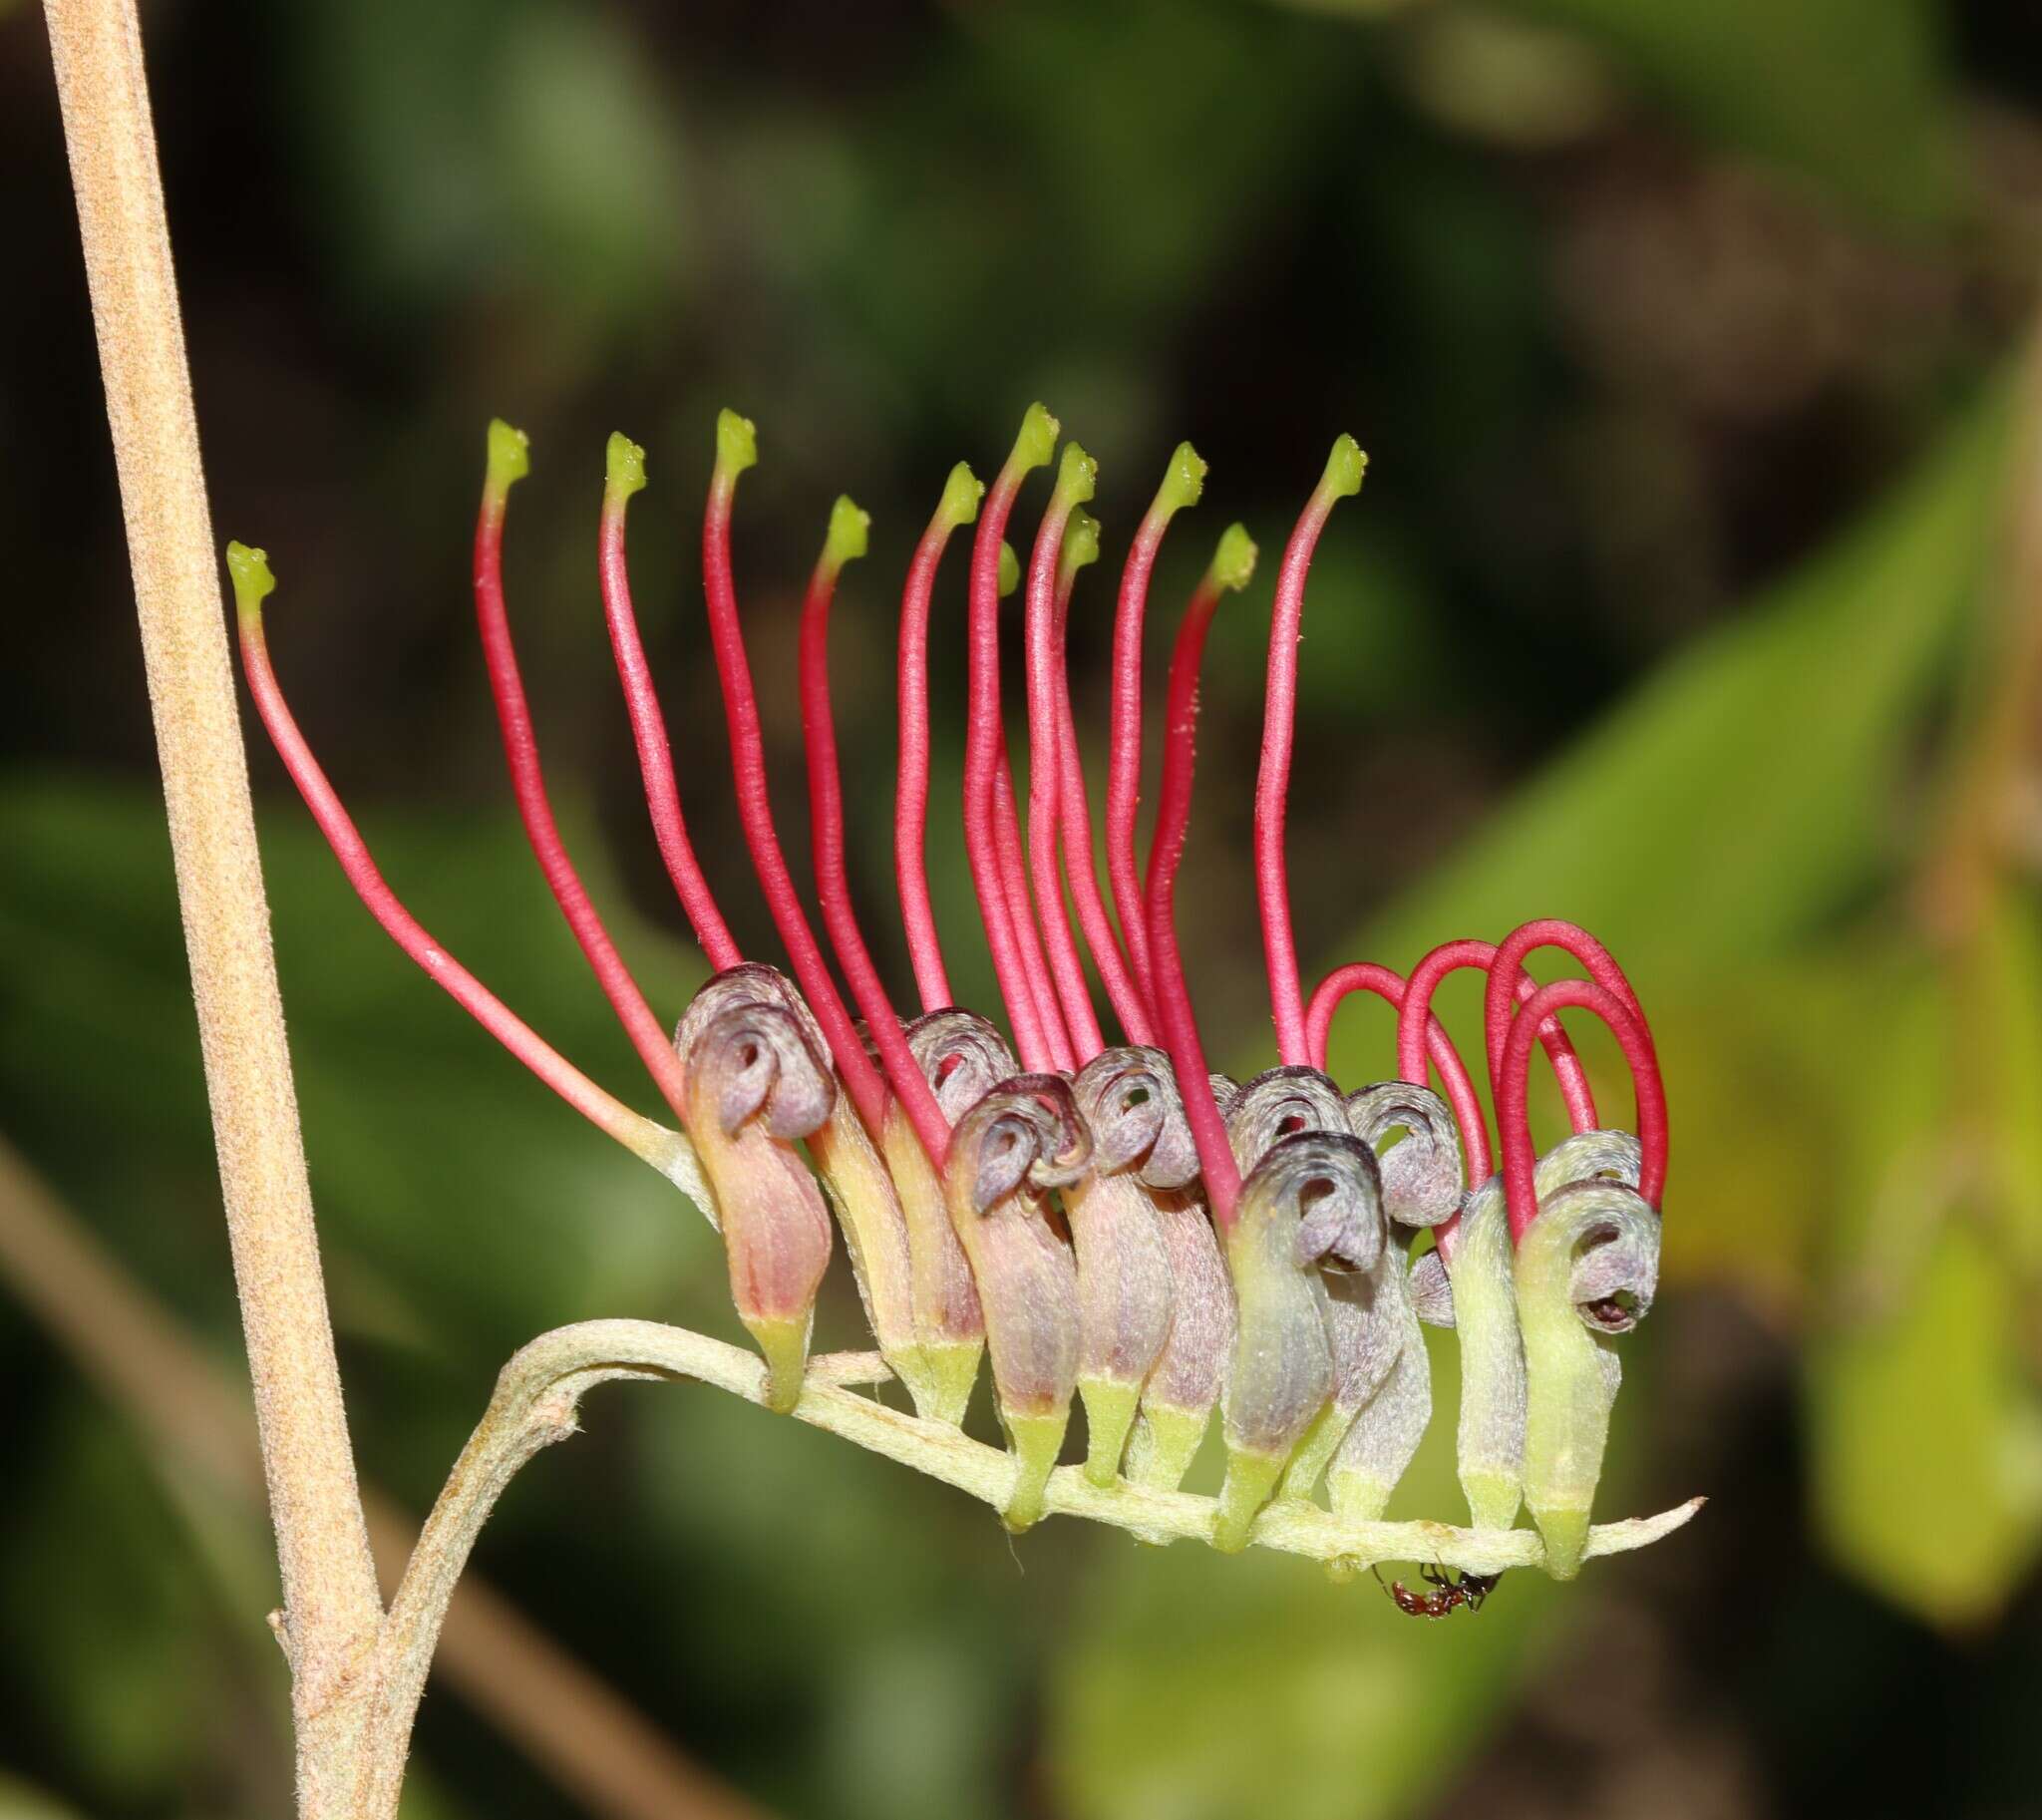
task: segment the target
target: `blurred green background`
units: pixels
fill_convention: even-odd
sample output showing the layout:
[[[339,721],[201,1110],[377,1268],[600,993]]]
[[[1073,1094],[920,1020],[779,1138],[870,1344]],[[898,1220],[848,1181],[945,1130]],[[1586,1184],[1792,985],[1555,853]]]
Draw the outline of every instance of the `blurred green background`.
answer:
[[[1480,1616],[1427,1627],[1291,1558],[1222,1559],[1058,1522],[1011,1544],[980,1506],[706,1389],[603,1391],[579,1440],[525,1470],[483,1540],[476,1567],[666,1745],[596,1794],[449,1678],[425,1702],[408,1815],[784,1814],[839,1820],[1454,1816],[2042,1814],[2042,395],[2019,365],[2042,273],[2042,25],[1998,0],[1316,0],[1312,5],[496,0],[145,6],[171,216],[219,532],[266,546],[281,579],[271,643],[310,737],[423,920],[577,1061],[635,1093],[633,1066],[514,833],[464,589],[485,420],[501,412],[534,439],[509,536],[512,610],[571,843],[664,1015],[701,975],[649,842],[592,583],[603,436],[620,427],[650,450],[632,553],[693,827],[741,939],[776,952],[742,855],[692,561],[716,407],[756,418],[764,457],[740,508],[740,565],[789,847],[805,851],[792,669],[798,589],[840,489],[874,513],[873,557],[848,578],[833,650],[857,886],[868,932],[904,992],[888,858],[893,587],[952,460],[991,472],[1032,396],[1099,455],[1111,564],[1181,435],[1212,463],[1205,505],[1172,533],[1152,610],[1158,644],[1228,518],[1262,540],[1265,575],[1214,632],[1184,933],[1210,1048],[1240,1070],[1270,1059],[1246,855],[1270,558],[1338,430],[1374,458],[1313,575],[1290,855],[1306,956],[1410,964],[1436,939],[1568,914],[1617,948],[1656,1021],[1674,1109],[1664,1296],[1629,1348],[1604,1515],[1712,1497],[1691,1529],[1559,1592],[1513,1575]],[[0,1171],[0,1816],[274,1816],[288,1801],[273,1568],[230,1457],[246,1399],[89,320],[39,13],[0,4],[0,145],[10,277],[0,288],[0,538],[14,576],[0,704],[0,1133],[178,1327],[125,1311]],[[692,1211],[494,1050],[361,913],[258,735],[250,751],[350,1411],[363,1473],[415,1513],[427,1506],[509,1351],[540,1328],[594,1314],[652,1315],[735,1337],[717,1242]],[[106,1355],[192,1345],[242,1400],[108,1393],[82,1333]],[[953,815],[938,813],[931,858],[960,993],[992,1001]],[[956,800],[961,564],[939,595],[937,805]],[[1099,756],[1111,576],[1096,575],[1074,616],[1079,711]],[[1333,1064],[1350,1085],[1394,1072],[1381,1007],[1342,1021]],[[1391,1514],[1458,1514],[1443,1419]],[[818,1339],[860,1341],[841,1263]],[[1468,1047],[1476,1002],[1465,979],[1442,1003]]]

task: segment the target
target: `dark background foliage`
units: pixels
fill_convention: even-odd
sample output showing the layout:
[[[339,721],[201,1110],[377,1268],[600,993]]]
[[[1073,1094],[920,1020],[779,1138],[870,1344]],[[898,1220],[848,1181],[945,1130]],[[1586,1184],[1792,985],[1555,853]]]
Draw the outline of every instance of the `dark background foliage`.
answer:
[[[789,846],[804,848],[792,666],[797,590],[840,489],[874,513],[873,557],[849,574],[833,649],[859,903],[901,986],[889,867],[891,588],[953,460],[989,474],[1032,396],[1100,457],[1110,565],[1181,435],[1213,464],[1205,504],[1172,533],[1153,612],[1166,625],[1230,517],[1273,551],[1339,430],[1372,452],[1365,495],[1336,518],[1313,581],[1290,853],[1306,956],[1409,964],[1435,939],[1569,913],[1610,938],[1655,1014],[1675,1106],[1665,1296],[1629,1349],[1607,1512],[1713,1496],[1689,1532],[1556,1593],[1514,1576],[1479,1618],[1426,1628],[1292,1560],[1224,1560],[1056,1523],[1011,1547],[977,1506],[710,1392],[609,1391],[576,1444],[528,1469],[486,1537],[479,1566],[711,1772],[774,1812],[861,1816],[1789,1815],[1843,1804],[1994,1818],[2042,1812],[2037,1543],[2042,1531],[2042,667],[2036,403],[2016,372],[2042,256],[2042,35],[2026,8],[1975,0],[1351,0],[992,5],[157,0],[144,11],[218,529],[271,551],[273,648],[311,738],[419,914],[563,1048],[621,1088],[632,1067],[514,835],[463,590],[485,420],[501,412],[534,439],[510,531],[512,606],[569,835],[657,1004],[672,1014],[701,973],[649,843],[592,587],[602,438],[620,427],[650,451],[632,554],[694,828],[742,941],[775,952],[741,850],[692,560],[717,407],[756,418],[764,457],[740,508],[740,566]],[[0,288],[0,536],[16,576],[0,696],[0,1128],[224,1370],[241,1371],[74,222],[38,11],[0,4],[0,130],[9,278]],[[365,1473],[423,1509],[511,1347],[563,1319],[632,1312],[733,1334],[716,1243],[693,1212],[549,1101],[392,951],[354,904],[260,741],[251,752],[351,1414]],[[0,1281],[0,1814],[275,1814],[286,1774],[271,1577],[248,1514],[208,1504]],[[1246,854],[1268,569],[1214,632],[1185,933],[1209,1044],[1243,1069],[1269,1056]],[[424,1710],[410,1814],[557,1816],[581,1810],[451,1694]],[[961,993],[991,1001],[954,823],[939,815],[931,857]],[[939,606],[937,802],[953,803],[961,737],[957,575]],[[1098,728],[1111,582],[1102,572],[1075,614],[1080,718]],[[1395,1510],[1456,1512],[1445,1434],[1434,1434]],[[1344,1079],[1390,1073],[1387,1030],[1357,1009],[1335,1043]],[[855,1302],[834,1282],[823,1343],[855,1343]]]

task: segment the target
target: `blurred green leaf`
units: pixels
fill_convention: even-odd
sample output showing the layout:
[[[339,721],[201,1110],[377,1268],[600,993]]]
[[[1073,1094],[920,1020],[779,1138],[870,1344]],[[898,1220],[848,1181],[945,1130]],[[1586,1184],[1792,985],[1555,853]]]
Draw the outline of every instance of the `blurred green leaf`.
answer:
[[[1955,96],[1945,63],[1941,15],[1933,0],[1495,0],[1491,10],[1577,32],[1610,55],[1636,83],[1718,141],[1812,176],[1857,206],[1905,222],[1920,223],[1946,215],[1956,187]],[[1290,0],[1293,5],[1371,22],[1397,19],[1410,0]],[[1486,9],[1470,5],[1462,10],[1479,20]],[[1895,144],[1909,148],[1905,158],[1890,155]]]
[[[1982,1233],[1964,1221],[1946,1221],[1902,1285],[1900,1306],[1817,1343],[1809,1384],[1812,1450],[1818,1511],[1844,1561],[1895,1603],[1946,1627],[1971,1625],[1997,1612],[2042,1549],[2042,1404],[2023,1379],[2015,1326],[2019,1301],[2002,1257]]]
[[[84,1820],[79,1810],[64,1804],[10,1776],[0,1775],[0,1820]],[[6,10],[5,4],[0,4],[0,14]]]
[[[1940,10],[1929,0],[1504,0],[1530,17],[1581,29],[1616,52],[1649,86],[1722,141],[1803,170],[1858,203],[1906,219],[1923,221],[1948,207],[1954,174],[1953,103],[1943,64]],[[1894,145],[1907,146],[1907,157],[1891,156]]]

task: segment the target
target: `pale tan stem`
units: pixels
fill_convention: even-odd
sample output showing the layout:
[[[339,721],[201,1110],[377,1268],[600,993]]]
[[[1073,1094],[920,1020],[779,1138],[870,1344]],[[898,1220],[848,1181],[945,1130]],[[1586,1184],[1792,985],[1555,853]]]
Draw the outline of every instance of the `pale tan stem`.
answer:
[[[381,1609],[348,1437],[323,1285],[255,836],[134,0],[46,0],[45,8],[77,202],[115,451],[229,1234],[283,1586],[285,1628],[300,1726],[327,1706],[381,1619]]]
[[[259,1457],[237,1392],[181,1328],[0,1138],[0,1279],[4,1279],[113,1405],[127,1415],[170,1479],[195,1470],[256,1517],[263,1486]],[[552,1642],[504,1598],[472,1574],[464,1578],[448,1610],[434,1670],[590,1812],[607,1820],[763,1820],[760,1810],[686,1757],[610,1687]],[[366,1497],[370,1534],[392,1589],[418,1538],[417,1524],[369,1486]]]

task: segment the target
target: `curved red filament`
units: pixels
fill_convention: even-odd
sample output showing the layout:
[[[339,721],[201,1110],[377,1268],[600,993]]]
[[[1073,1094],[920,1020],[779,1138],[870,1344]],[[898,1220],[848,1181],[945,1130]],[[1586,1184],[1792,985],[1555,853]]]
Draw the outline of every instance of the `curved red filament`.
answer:
[[[1499,952],[1497,945],[1468,938],[1445,942],[1426,953],[1409,977],[1409,994],[1398,1025],[1398,1069],[1401,1078],[1419,1085],[1426,1081],[1426,1049],[1421,1018],[1429,1013],[1434,993],[1445,976],[1463,967],[1490,970]],[[1545,1047],[1571,1121],[1577,1132],[1596,1129],[1598,1116],[1586,1074],[1571,1043],[1557,1019],[1548,1019],[1537,1035]],[[1516,994],[1521,1001],[1531,998],[1536,983],[1522,975]],[[1499,1076],[1491,1069],[1492,1096],[1499,1092]]]
[[[1062,803],[1063,767],[1058,689],[1056,586],[1058,559],[1073,504],[1060,485],[1044,514],[1033,547],[1026,583],[1025,618],[1025,672],[1030,750],[1030,780],[1027,852],[1036,910],[1056,992],[1076,1064],[1082,1065],[1105,1047],[1067,911],[1058,855]]]
[[[638,630],[630,589],[625,549],[626,493],[614,487],[606,492],[599,543],[599,572],[605,618],[639,761],[647,803],[659,851],[680,902],[712,968],[722,972],[743,959],[691,846],[682,810],[666,724]]]
[[[1535,1153],[1529,1122],[1528,1098],[1530,1051],[1537,1027],[1563,1007],[1578,1007],[1595,1012],[1616,1036],[1631,1072],[1637,1105],[1637,1129],[1642,1155],[1638,1193],[1656,1210],[1662,1200],[1667,1158],[1667,1109],[1651,1034],[1617,995],[1593,980],[1563,979],[1538,989],[1515,1016],[1507,1038],[1498,1093],[1498,1118],[1510,1228],[1514,1242],[1520,1242],[1538,1212],[1535,1184]]]
[[[1211,620],[1223,590],[1209,570],[1191,596],[1174,643],[1168,681],[1164,751],[1155,827],[1147,869],[1145,897],[1152,896],[1167,853],[1173,866],[1183,847],[1190,823],[1195,764],[1195,738],[1199,707],[1199,671]]]
[[[1074,1072],[1077,1065],[1037,926],[1029,889],[1027,856],[1008,753],[1002,736],[996,767],[992,819],[1000,890],[1008,911],[1021,973],[1021,986],[1032,1009],[1043,1059],[1030,1064],[1019,1026],[1015,1027],[1017,1048],[1026,1070]]]
[[[992,962],[1024,1069],[1041,1072],[1063,1066],[1031,988],[1007,878],[1003,874],[996,798],[1005,749],[1000,703],[998,631],[1000,550],[1007,523],[1027,470],[1011,458],[1000,472],[984,501],[974,540],[969,589],[967,730],[963,790],[963,820],[967,854]],[[1011,779],[1006,786],[1007,814],[1013,814]]]
[[[1156,560],[1171,515],[1152,509],[1144,518],[1132,542],[1120,581],[1112,649],[1109,756],[1106,808],[1107,865],[1116,912],[1125,937],[1130,967],[1145,999],[1154,1004],[1155,989],[1147,923],[1146,895],[1137,871],[1136,852],[1143,742],[1143,642],[1147,600]]]
[[[1163,1046],[1170,1055],[1181,1098],[1198,1153],[1207,1203],[1223,1237],[1232,1230],[1241,1179],[1214,1096],[1179,947],[1175,918],[1175,889],[1185,843],[1182,829],[1166,844],[1160,828],[1157,849],[1152,858],[1146,904],[1154,986],[1154,1006]]]
[[[1469,1183],[1477,1186],[1489,1178],[1493,1167],[1484,1111],[1476,1087],[1451,1037],[1436,1016],[1426,1015],[1424,1037],[1433,1065],[1438,1068],[1459,1127]],[[1356,990],[1371,991],[1401,1013],[1407,994],[1407,981],[1392,969],[1369,961],[1347,964],[1326,975],[1314,990],[1307,1008],[1306,1021],[1312,1066],[1325,1073],[1331,1022],[1343,999]]]
[[[948,1007],[953,1001],[935,922],[926,870],[926,838],[931,760],[929,712],[928,639],[931,596],[937,570],[955,523],[941,508],[919,540],[903,588],[899,633],[897,686],[898,750],[894,836],[895,870],[906,942],[923,1011]]]
[[[838,579],[838,567],[826,557],[814,570],[805,596],[799,646],[799,683],[811,804],[812,848],[817,890],[826,928],[888,1079],[931,1162],[940,1168],[949,1144],[949,1126],[913,1054],[859,928],[851,899],[846,852],[844,805],[828,670],[829,617]]]
[[[1301,1064],[1307,1055],[1302,996],[1289,900],[1284,836],[1295,727],[1298,657],[1306,583],[1317,543],[1335,503],[1358,490],[1364,461],[1349,437],[1337,440],[1325,474],[1298,518],[1281,560],[1272,608],[1265,691],[1263,735],[1255,798],[1254,853],[1258,900],[1277,1048],[1283,1064]]]
[[[486,486],[474,540],[474,590],[479,627],[514,798],[525,833],[554,899],[628,1038],[678,1117],[685,1105],[681,1065],[666,1032],[639,989],[609,935],[564,848],[546,793],[535,736],[510,630],[503,589],[502,545],[508,488],[493,478]]]
[[[1082,931],[1127,1042],[1150,1047],[1156,1039],[1147,995],[1134,976],[1132,954],[1124,955],[1106,909],[1096,873],[1091,815],[1070,692],[1067,643],[1069,606],[1077,575],[1075,569],[1059,578],[1053,646],[1061,759],[1060,823],[1064,865]],[[1136,927],[1142,926],[1145,912],[1139,896],[1135,904]]]
[[[240,619],[240,645],[251,696],[274,747],[357,896],[397,945],[518,1061],[593,1125],[650,1162],[670,1135],[616,1099],[565,1060],[440,945],[407,910],[380,873],[371,854],[297,726],[272,668],[258,615],[244,611]]]
[[[785,860],[772,818],[762,726],[740,623],[731,560],[730,528],[736,478],[719,463],[710,488],[704,523],[703,569],[711,638],[725,702],[737,799],[750,857],[799,985],[827,1038],[842,1082],[873,1137],[881,1131],[887,1102],[887,1084],[862,1044],[813,933]]]

